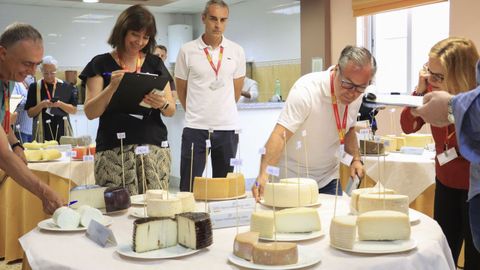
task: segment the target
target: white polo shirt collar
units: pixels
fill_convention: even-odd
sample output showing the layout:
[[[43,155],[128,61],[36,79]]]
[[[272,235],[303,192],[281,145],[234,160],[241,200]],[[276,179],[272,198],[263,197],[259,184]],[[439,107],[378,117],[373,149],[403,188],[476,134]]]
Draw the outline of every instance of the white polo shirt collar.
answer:
[[[202,35],[197,40],[198,48],[202,50],[205,48],[210,48],[208,49],[213,50],[212,46],[206,44],[203,40]],[[218,47],[227,47],[227,43],[228,43],[227,39],[222,35],[222,41]]]

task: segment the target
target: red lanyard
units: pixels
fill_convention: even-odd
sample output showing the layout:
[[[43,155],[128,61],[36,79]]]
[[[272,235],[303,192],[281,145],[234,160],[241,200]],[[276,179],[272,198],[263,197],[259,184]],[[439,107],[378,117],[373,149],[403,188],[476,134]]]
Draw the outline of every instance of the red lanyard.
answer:
[[[212,58],[209,53],[207,47],[204,48],[204,51],[211,66],[215,73],[216,77],[218,77],[218,73],[220,69],[223,56],[224,47],[222,46],[220,46],[220,52],[218,61],[217,66],[216,68],[212,60]]]
[[[139,51],[136,61],[136,66],[135,71],[136,73],[140,73],[141,71],[141,54]],[[117,52],[118,56],[119,63],[123,70],[128,70],[128,68],[123,61],[122,62],[121,56],[119,52]]]
[[[9,98],[10,98],[9,91],[9,84],[8,82],[4,82],[3,84],[4,88],[3,94],[4,93],[3,97],[3,101],[5,109],[5,115],[3,121],[3,127],[7,135],[9,133],[10,127],[10,117]]]
[[[55,78],[52,89],[52,94],[50,94],[50,91],[49,91],[47,83],[46,84],[45,79],[43,79],[43,83],[45,88],[45,90],[47,94],[48,99],[50,100],[52,99],[52,95],[55,96],[56,85],[57,83],[57,79]]]
[[[332,71],[330,76],[331,96],[333,109],[337,127],[339,137],[341,145],[342,144],[344,144],[345,133],[346,129],[347,120],[348,112],[348,103],[345,107],[345,110],[343,116],[343,121],[341,126],[340,123],[340,119],[337,101],[334,90],[334,72]]]
[[[445,150],[446,150],[450,149],[448,147],[449,143],[448,143],[451,138],[455,133],[455,128],[449,135],[449,126],[445,127],[445,136],[446,134],[445,141]]]

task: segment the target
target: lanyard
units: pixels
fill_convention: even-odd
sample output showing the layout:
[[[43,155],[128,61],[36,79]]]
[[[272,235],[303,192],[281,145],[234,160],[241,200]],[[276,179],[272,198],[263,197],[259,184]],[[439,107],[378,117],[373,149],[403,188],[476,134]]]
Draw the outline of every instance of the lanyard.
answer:
[[[346,127],[348,112],[348,103],[345,107],[345,110],[343,116],[343,121],[341,126],[340,123],[340,119],[337,101],[337,99],[334,92],[334,73],[332,70],[330,77],[331,98],[332,102],[333,109],[337,127],[339,137],[340,141],[340,144],[344,145],[344,142]]]
[[[209,53],[207,47],[204,48],[204,51],[211,66],[214,71],[217,78],[218,78],[218,73],[220,69],[223,56],[224,47],[222,46],[220,46],[220,52],[218,61],[217,66],[216,68],[212,60],[212,58]]]
[[[5,115],[3,121],[3,127],[7,135],[9,133],[10,129],[10,108],[9,101],[10,97],[9,92],[10,91],[8,82],[4,82],[3,85],[4,89],[3,94],[3,102],[5,110]]]
[[[50,90],[49,92],[48,86],[44,78],[43,82],[48,99],[51,100],[53,95],[54,98],[55,94],[57,82],[57,79],[55,78],[52,89],[52,94],[50,94]]]
[[[445,135],[446,135],[444,143],[445,147],[445,151],[446,151],[450,148],[447,146],[449,145],[448,143],[451,138],[455,133],[456,132],[455,129],[449,134],[449,126],[445,127]]]
[[[141,54],[139,51],[136,61],[136,66],[135,71],[136,73],[140,73],[141,71]],[[117,52],[118,56],[119,63],[120,65],[123,70],[128,70],[128,68],[123,61],[122,62],[121,56],[119,52]]]

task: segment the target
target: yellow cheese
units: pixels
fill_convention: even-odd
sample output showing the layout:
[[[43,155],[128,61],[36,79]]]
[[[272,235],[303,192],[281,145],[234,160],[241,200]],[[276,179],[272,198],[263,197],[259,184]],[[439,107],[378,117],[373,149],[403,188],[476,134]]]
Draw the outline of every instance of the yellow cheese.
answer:
[[[386,136],[395,140],[396,150],[396,151],[400,151],[401,147],[406,146],[406,141],[405,137],[401,136],[389,135]]]
[[[358,216],[357,221],[359,240],[408,240],[410,237],[411,229],[408,215],[396,211],[382,210],[380,211],[372,211],[364,213]]]
[[[236,235],[234,243],[234,255],[243,259],[251,261],[252,260],[252,256],[254,245],[258,243],[259,236],[259,232],[246,232],[244,233],[240,233]]]
[[[164,197],[164,193],[165,195],[167,191],[160,189],[151,189],[146,191],[146,198],[147,200],[152,199],[163,199]]]
[[[381,140],[384,144],[385,148],[386,151],[391,152],[397,151],[397,142],[394,138],[388,137],[382,137]]]
[[[52,160],[53,160],[61,158],[62,155],[60,151],[56,149],[45,149],[47,150],[42,150],[42,160],[47,160],[45,161]]]
[[[178,192],[176,195],[176,197],[180,199],[182,204],[182,212],[194,212],[196,208],[195,205],[195,201],[193,193],[189,192]]]
[[[423,148],[428,144],[433,143],[433,138],[431,134],[408,134],[406,135],[405,136],[406,142],[406,146],[414,147],[418,147]]]
[[[288,178],[286,179],[281,179],[279,183],[268,183],[265,185],[264,196],[264,200],[265,204],[273,206],[274,205],[278,207],[297,207],[315,204],[318,202],[318,185],[315,180],[306,178]]]
[[[259,233],[260,237],[271,238],[273,238],[274,227],[273,212],[271,211],[257,211],[252,213],[250,227],[250,231]]]
[[[231,198],[243,195],[245,194],[245,180],[242,174],[233,173],[229,173],[226,178],[213,178],[195,177],[193,189],[194,196],[196,200],[215,199]]]
[[[28,149],[24,151],[27,161],[38,161],[42,160],[42,150],[28,150]]]
[[[317,231],[321,230],[321,226],[320,217],[316,209],[310,208],[300,207],[302,208],[289,208],[281,210],[276,213],[275,222],[275,230],[278,232],[292,233],[307,232]]]
[[[330,233],[330,244],[335,247],[346,249],[352,249],[356,239],[357,232],[356,223],[357,217],[349,215],[350,216],[338,216],[334,217],[331,221],[329,235]]]
[[[44,143],[39,143],[35,141],[30,142],[32,143],[28,143],[28,142],[23,144],[23,146],[27,149],[33,150],[37,150],[43,148]]]
[[[275,243],[259,243],[254,245],[253,252],[253,263],[257,264],[266,265],[285,265],[296,264],[298,261],[298,251],[296,243],[282,242],[277,242]]]
[[[398,211],[404,213],[408,215],[409,203],[408,196],[404,195],[394,194],[360,194],[358,201],[358,212],[361,214],[369,211],[382,210],[387,210]]]

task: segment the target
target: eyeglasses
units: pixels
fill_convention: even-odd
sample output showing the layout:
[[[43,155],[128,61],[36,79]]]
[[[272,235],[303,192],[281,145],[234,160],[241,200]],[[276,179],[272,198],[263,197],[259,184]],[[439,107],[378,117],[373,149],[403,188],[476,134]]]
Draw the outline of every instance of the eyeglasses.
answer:
[[[439,73],[433,73],[427,66],[427,71],[430,76],[431,76],[432,80],[432,81],[442,83],[444,79],[444,75]]]
[[[358,92],[358,93],[363,94],[368,86],[370,85],[370,81],[367,85],[357,85],[345,79],[342,73],[342,70],[339,68],[341,79],[340,78],[341,83],[341,87],[348,90],[352,90]]]
[[[56,71],[52,72],[43,72],[41,73],[45,76],[53,75],[56,75]]]

